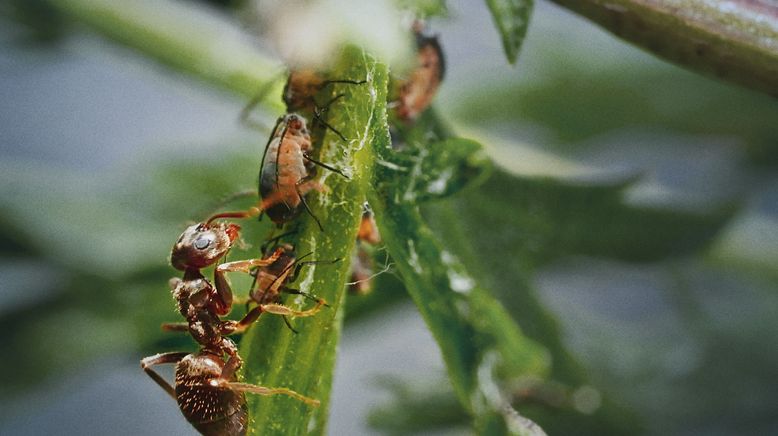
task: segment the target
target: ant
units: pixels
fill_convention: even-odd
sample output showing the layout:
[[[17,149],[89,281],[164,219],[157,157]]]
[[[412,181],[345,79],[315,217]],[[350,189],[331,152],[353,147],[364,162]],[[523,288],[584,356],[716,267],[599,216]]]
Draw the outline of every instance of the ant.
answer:
[[[239,321],[222,321],[219,316],[228,314],[234,300],[225,272],[240,271],[249,272],[251,268],[271,266],[286,252],[280,248],[266,258],[239,261],[218,265],[214,274],[215,287],[201,274],[201,269],[214,264],[225,255],[238,237],[240,228],[237,224],[213,223],[213,217],[206,222],[193,225],[187,228],[175,244],[171,253],[171,262],[176,269],[185,271],[183,279],[173,278],[170,283],[180,312],[186,319],[186,323],[163,324],[163,329],[170,331],[188,331],[201,347],[197,353],[173,352],[158,354],[141,360],[141,367],[152,379],[177,401],[184,416],[202,434],[245,434],[248,419],[245,392],[263,395],[284,394],[316,407],[320,402],[285,388],[270,388],[237,382],[237,372],[243,362],[233,341],[223,336],[244,331],[264,312],[282,315],[311,316],[327,303],[320,299],[316,308],[305,311],[296,311],[280,304],[260,304]],[[151,368],[157,364],[176,363],[175,388]]]
[[[395,86],[395,92],[397,99],[391,104],[395,109],[396,116],[403,122],[408,123],[413,121],[430,105],[445,74],[445,61],[442,49],[438,40],[437,36],[427,36],[424,31],[424,24],[420,19],[413,23],[412,29],[415,36],[415,43],[417,50],[417,65],[409,74],[407,78],[398,82]]]

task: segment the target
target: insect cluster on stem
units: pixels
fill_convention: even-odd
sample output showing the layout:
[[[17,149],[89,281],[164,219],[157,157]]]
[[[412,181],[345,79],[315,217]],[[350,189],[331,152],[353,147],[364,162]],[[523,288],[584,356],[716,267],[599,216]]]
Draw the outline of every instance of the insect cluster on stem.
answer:
[[[241,382],[238,375],[243,362],[234,341],[228,336],[245,332],[264,313],[281,315],[291,330],[287,317],[306,317],[314,315],[328,305],[324,300],[291,286],[305,266],[317,263],[334,263],[340,260],[310,260],[311,252],[297,258],[293,245],[281,241],[288,233],[269,239],[256,258],[227,262],[222,261],[239,238],[242,227],[226,219],[242,219],[266,215],[279,226],[293,221],[304,211],[314,219],[320,230],[324,228],[309,206],[305,196],[312,191],[327,191],[316,179],[316,169],[320,167],[348,178],[343,170],[316,159],[309,126],[327,128],[345,142],[345,137],[325,120],[324,115],[344,94],[339,94],[320,105],[315,97],[329,85],[363,85],[365,80],[340,79],[331,80],[321,73],[310,70],[291,71],[282,96],[288,112],[279,118],[265,147],[260,166],[258,186],[259,201],[256,206],[243,210],[217,213],[205,221],[187,227],[171,249],[170,263],[184,275],[171,279],[169,285],[183,322],[162,324],[163,331],[188,333],[199,347],[196,352],[166,352],[141,359],[141,367],[163,390],[176,400],[183,415],[200,433],[207,435],[244,435],[249,421],[245,393],[288,396],[315,408],[320,402],[287,388],[272,388]],[[410,123],[429,105],[443,75],[443,60],[439,45],[434,37],[423,36],[420,25],[414,25],[418,51],[418,64],[396,88],[395,100],[390,104],[399,120]],[[360,291],[368,290],[373,261],[362,246],[381,242],[371,210],[366,203],[358,235],[358,246],[352,270]],[[239,320],[225,319],[237,302],[226,273],[238,272],[253,275],[253,282],[248,293],[246,314]],[[316,303],[310,310],[295,310],[282,304],[283,293],[300,295]],[[175,376],[172,384],[158,373],[154,367],[162,364],[175,364]],[[214,267],[212,282],[203,273],[203,269]],[[310,114],[310,122],[302,114]]]

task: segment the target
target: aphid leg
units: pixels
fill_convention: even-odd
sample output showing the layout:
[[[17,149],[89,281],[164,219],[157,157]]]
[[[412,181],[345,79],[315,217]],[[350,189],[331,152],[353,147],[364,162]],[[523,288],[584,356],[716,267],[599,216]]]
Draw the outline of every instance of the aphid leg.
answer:
[[[299,275],[303,267],[308,265],[317,264],[334,264],[342,260],[338,258],[333,260],[322,260],[302,261],[298,261],[296,264],[295,269],[288,280],[290,283],[295,281]]]
[[[296,334],[300,333],[295,329],[292,326],[289,320],[286,316],[282,316],[282,318],[287,328],[295,334]]]
[[[283,238],[297,233],[298,230],[295,228],[294,230],[287,232],[283,233],[279,235],[266,240],[260,248],[260,253],[266,253],[268,248],[269,247],[277,244],[279,240]]]
[[[336,101],[340,98],[344,97],[344,94],[339,94],[333,98],[320,108],[321,107],[314,107],[313,117],[315,122],[317,122],[329,129],[339,137],[343,142],[348,142],[344,135],[343,135],[336,129],[328,123],[322,117],[324,113],[328,111],[329,107]]]
[[[347,179],[350,179],[347,175],[342,172],[342,170],[336,168],[322,162],[316,160],[312,158],[305,153],[303,153],[303,158],[317,165],[336,173]]]
[[[362,80],[358,81],[342,79],[340,80],[327,80],[323,82],[323,86],[326,86],[330,84],[350,84],[359,85],[367,83],[367,80]]]
[[[315,216],[307,203],[304,196],[307,191],[316,187],[316,186],[321,187],[317,182],[310,181],[302,184],[295,185],[295,189],[306,211],[315,221],[322,232],[324,231],[323,227],[319,219]]]
[[[302,395],[292,390],[284,388],[269,388],[251,384],[236,382],[221,381],[223,386],[235,391],[251,393],[266,396],[278,395],[279,394],[288,396],[303,402],[311,406],[316,407],[320,406],[320,401]]]
[[[164,390],[173,398],[176,399],[176,396],[174,387],[155,371],[151,368],[155,365],[173,363],[177,363],[189,354],[185,352],[169,352],[147,357],[141,360],[140,364],[142,369]]]

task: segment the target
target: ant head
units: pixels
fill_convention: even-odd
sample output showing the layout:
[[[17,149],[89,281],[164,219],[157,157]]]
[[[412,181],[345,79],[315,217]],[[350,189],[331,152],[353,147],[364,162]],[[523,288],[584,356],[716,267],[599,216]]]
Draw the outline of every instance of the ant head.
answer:
[[[199,223],[191,226],[186,229],[175,244],[171,253],[171,263],[177,270],[185,270],[189,268],[194,268],[198,269],[206,267],[214,263],[220,258],[224,256],[238,236],[240,228],[237,224],[227,224],[219,222],[210,224]]]

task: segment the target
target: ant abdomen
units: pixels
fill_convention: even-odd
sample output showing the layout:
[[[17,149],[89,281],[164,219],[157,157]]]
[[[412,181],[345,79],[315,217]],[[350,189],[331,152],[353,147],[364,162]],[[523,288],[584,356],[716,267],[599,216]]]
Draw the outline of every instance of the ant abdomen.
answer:
[[[215,386],[212,381],[220,379],[225,363],[221,357],[207,352],[202,352],[195,354],[191,354],[182,359],[176,366],[175,382],[175,392],[178,405],[186,418],[202,435],[246,435],[248,418],[248,410],[244,393],[237,391],[225,386]]]

